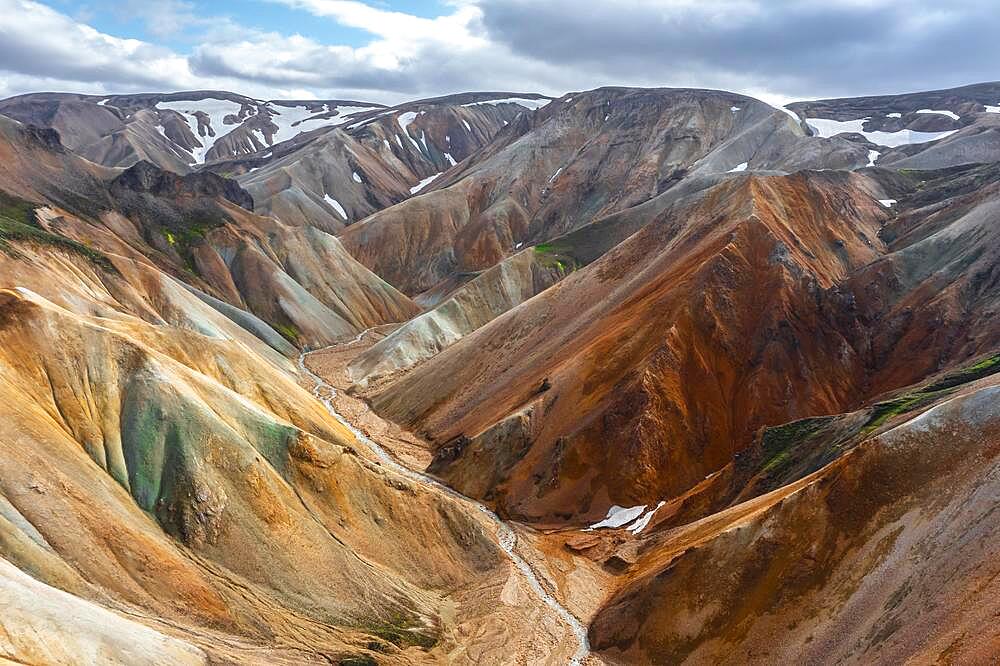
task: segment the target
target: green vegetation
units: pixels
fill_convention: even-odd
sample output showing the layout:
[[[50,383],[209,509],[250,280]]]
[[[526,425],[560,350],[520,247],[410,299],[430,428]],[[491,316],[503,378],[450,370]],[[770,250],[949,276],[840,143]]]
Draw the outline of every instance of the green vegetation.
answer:
[[[888,401],[877,403],[873,406],[872,414],[862,431],[863,435],[869,433],[876,429],[895,416],[911,411],[927,404],[946,394],[947,391],[930,392],[916,391],[916,392],[903,395]]]
[[[1000,352],[991,356],[987,357],[972,365],[949,374],[928,386],[926,390],[931,391],[939,391],[977,380],[996,373],[1000,370]]]
[[[378,662],[370,656],[366,655],[360,655],[356,656],[352,656],[339,659],[338,666],[378,666]]]
[[[409,620],[401,615],[396,615],[389,622],[377,621],[365,624],[359,627],[360,630],[370,634],[401,648],[415,646],[427,649],[434,647],[437,643],[437,638],[408,628]]]
[[[279,332],[283,337],[293,344],[297,344],[299,338],[302,333],[292,324],[287,324],[278,323],[273,324],[273,328]]]
[[[105,270],[115,271],[114,267],[105,255],[74,240],[47,232],[39,226],[34,212],[37,205],[9,195],[0,191],[0,251],[15,258],[20,255],[11,243],[33,243],[53,247],[82,256]]]
[[[761,472],[770,473],[780,473],[793,459],[791,455],[794,450],[809,440],[835,418],[828,416],[802,419],[778,426],[766,428],[763,433],[761,442],[763,466]]]
[[[579,262],[565,250],[551,243],[542,243],[534,246],[534,252],[540,264],[548,268],[555,268],[561,273],[566,273],[571,272],[579,268]]]
[[[862,431],[863,435],[872,432],[894,417],[923,407],[953,392],[956,387],[987,377],[1000,371],[1000,352],[983,359],[972,365],[947,374],[943,377],[917,390],[903,394],[892,399],[875,404],[868,422]]]
[[[37,205],[27,201],[8,195],[0,190],[0,217],[23,224],[30,225],[36,224],[34,211]]]
[[[179,222],[163,226],[160,231],[166,241],[178,254],[184,261],[189,272],[196,273],[193,257],[193,250],[206,236],[211,230],[224,224],[225,220],[221,217],[215,217],[204,215],[199,215],[192,218],[183,220]]]

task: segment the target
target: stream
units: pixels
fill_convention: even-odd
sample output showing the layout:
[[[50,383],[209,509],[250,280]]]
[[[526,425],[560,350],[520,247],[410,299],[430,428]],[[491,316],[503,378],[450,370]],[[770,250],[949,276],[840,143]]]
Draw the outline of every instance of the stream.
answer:
[[[300,370],[314,382],[313,395],[322,402],[333,417],[353,433],[357,440],[369,448],[385,466],[397,473],[425,486],[429,486],[475,508],[495,525],[497,544],[523,576],[538,598],[555,612],[565,624],[569,626],[577,640],[578,648],[568,662],[569,666],[582,666],[590,650],[587,628],[579,619],[550,594],[546,590],[530,565],[516,552],[517,534],[498,515],[486,506],[456,491],[430,476],[407,467],[396,460],[389,452],[358,429],[336,410],[332,402],[336,392],[335,388],[313,372],[306,366],[305,359],[308,354],[321,350],[305,351],[300,355],[298,362]],[[360,340],[367,331],[360,334],[355,340]]]

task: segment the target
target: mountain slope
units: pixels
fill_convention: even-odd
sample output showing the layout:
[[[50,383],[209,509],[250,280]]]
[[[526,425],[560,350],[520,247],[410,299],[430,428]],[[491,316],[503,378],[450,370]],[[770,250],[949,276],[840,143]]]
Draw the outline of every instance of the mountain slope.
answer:
[[[607,88],[550,98],[518,93],[468,93],[386,107],[334,101],[261,101],[221,91],[96,97],[45,93],[5,101],[0,120],[0,607],[0,662],[135,663],[158,653],[177,663],[372,664],[989,663],[1000,645],[995,628],[1000,364],[1000,162],[995,154],[996,83],[945,91],[799,103],[782,110],[738,94],[708,90]]]
[[[22,206],[41,209],[36,213],[26,213],[40,229],[100,251],[150,263],[204,294],[240,310],[247,310],[277,329],[293,344],[320,346],[373,326],[407,319],[420,311],[415,304],[352,259],[335,238],[312,227],[291,227],[247,211],[253,200],[235,183],[210,173],[175,175],[143,161],[118,174],[96,166],[61,149],[56,136],[50,145],[37,138],[38,131],[0,118],[0,152],[12,156],[0,174],[0,188],[20,198]]]
[[[92,161],[109,166],[127,167],[144,160],[183,174],[205,163],[256,152],[292,138],[300,133],[349,122],[354,115],[378,109],[381,105],[362,102],[333,100],[300,102],[279,100],[264,101],[222,91],[193,91],[165,94],[116,95],[107,97],[51,93],[29,94],[0,101],[0,113],[25,123],[56,129],[69,149]]]
[[[643,664],[727,661],[756,664],[781,662],[898,663],[903,661],[985,663],[997,652],[997,636],[991,625],[997,546],[988,496],[996,483],[998,430],[997,384],[993,381],[968,389],[867,442],[808,478],[649,543],[625,586],[596,619],[590,632],[594,645],[614,662]]]
[[[357,117],[351,124],[339,128],[312,132],[266,153],[259,153],[243,160],[219,164],[212,169],[244,174],[238,177],[242,185],[253,195],[257,212],[275,215],[288,224],[316,226],[335,233],[379,210],[405,200],[434,177],[484,147],[506,125],[519,115],[549,101],[539,96],[504,93],[470,93],[408,103]]]
[[[873,164],[913,169],[934,169],[1000,160],[1000,83],[983,83],[951,89],[900,95],[824,100],[791,104],[788,108],[803,117],[814,133],[824,137],[842,135],[870,149]]]
[[[428,192],[374,215],[348,230],[342,238],[354,257],[410,296],[426,290],[455,273],[484,270],[500,261],[521,243],[532,244],[546,241],[606,215],[632,207],[661,194],[687,177],[713,179],[746,163],[754,170],[860,166],[866,163],[865,151],[843,140],[809,141],[801,128],[786,115],[746,96],[711,91],[658,89],[648,90],[611,88],[566,96],[505,129],[489,148],[433,182]]]
[[[741,177],[715,187],[690,206],[664,213],[607,254],[533,299],[483,327],[370,396],[377,411],[428,433],[439,443],[434,469],[469,495],[495,498],[506,511],[544,521],[575,515],[602,515],[611,502],[663,499],[682,492],[725,463],[758,426],[834,410],[853,393],[859,357],[843,350],[847,342],[827,321],[819,294],[877,256],[877,230],[886,213],[860,186],[860,177],[815,172],[791,177]],[[839,215],[846,208],[855,212],[850,220]]]

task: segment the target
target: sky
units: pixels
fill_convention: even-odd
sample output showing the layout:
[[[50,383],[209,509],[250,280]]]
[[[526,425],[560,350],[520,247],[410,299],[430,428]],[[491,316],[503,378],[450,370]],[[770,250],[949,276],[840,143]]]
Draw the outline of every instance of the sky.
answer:
[[[614,0],[605,2],[574,0],[91,0],[0,0],[0,98],[28,92],[61,91],[99,94],[217,89],[268,99],[290,98],[347,99],[388,103],[470,90],[529,92],[556,95],[608,85],[717,88],[749,94],[777,105],[802,99],[920,91],[1000,79],[1000,14],[995,0]]]

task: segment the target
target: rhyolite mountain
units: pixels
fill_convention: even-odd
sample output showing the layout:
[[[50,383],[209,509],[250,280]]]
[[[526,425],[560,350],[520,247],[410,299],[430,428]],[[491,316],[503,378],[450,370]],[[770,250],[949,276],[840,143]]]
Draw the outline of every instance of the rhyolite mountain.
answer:
[[[390,106],[347,100],[265,101],[219,91],[107,96],[39,93],[0,101],[0,608],[0,659],[14,663],[557,664],[991,663],[999,651],[1000,524],[995,509],[1000,453],[1000,83],[938,91],[794,103],[781,110],[744,95],[711,90],[608,88],[550,97],[523,93],[466,93]]]
[[[318,226],[333,232],[371,213],[405,199],[425,182],[484,146],[499,131],[522,112],[545,104],[549,99],[535,94],[499,93],[469,93],[412,102],[390,108],[374,103],[337,100],[318,101],[257,100],[226,92],[202,91],[185,93],[128,95],[104,97],[63,94],[29,94],[0,101],[0,113],[25,123],[58,130],[65,147],[94,162],[113,167],[128,167],[142,160],[179,173],[206,168],[238,179],[254,197],[255,211],[280,217],[287,224]]]

